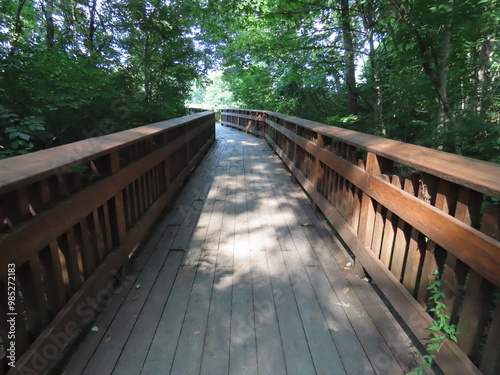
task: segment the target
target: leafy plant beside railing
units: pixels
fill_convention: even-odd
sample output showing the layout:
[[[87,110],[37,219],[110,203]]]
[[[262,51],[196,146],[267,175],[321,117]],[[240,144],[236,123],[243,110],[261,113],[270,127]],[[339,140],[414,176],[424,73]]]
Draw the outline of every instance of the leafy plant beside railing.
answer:
[[[432,342],[426,345],[427,354],[423,355],[424,362],[423,366],[429,368],[431,367],[436,357],[435,353],[439,353],[442,346],[448,339],[456,343],[457,343],[457,328],[456,324],[448,324],[450,316],[446,314],[447,306],[441,301],[446,300],[446,295],[441,289],[442,279],[437,279],[427,288],[430,292],[429,301],[433,306],[428,312],[433,313],[434,323],[428,330],[434,331],[430,340]],[[409,375],[420,375],[424,374],[424,368],[421,366],[414,369]],[[434,275],[439,276],[438,270],[434,270]]]
[[[20,155],[35,151],[38,144],[48,137],[45,126],[45,121],[43,117],[35,116],[31,116],[20,118],[17,114],[10,111],[0,105],[0,124],[3,129],[0,133],[0,159],[12,156]]]

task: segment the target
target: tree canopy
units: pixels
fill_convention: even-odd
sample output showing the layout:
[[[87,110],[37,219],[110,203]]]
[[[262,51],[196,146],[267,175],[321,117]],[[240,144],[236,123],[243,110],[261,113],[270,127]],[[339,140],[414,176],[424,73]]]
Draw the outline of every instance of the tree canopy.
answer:
[[[212,107],[239,105],[243,107],[271,110],[500,163],[500,74],[499,43],[500,5],[498,0],[193,0],[0,0],[0,153],[8,156],[180,115],[187,100]]]

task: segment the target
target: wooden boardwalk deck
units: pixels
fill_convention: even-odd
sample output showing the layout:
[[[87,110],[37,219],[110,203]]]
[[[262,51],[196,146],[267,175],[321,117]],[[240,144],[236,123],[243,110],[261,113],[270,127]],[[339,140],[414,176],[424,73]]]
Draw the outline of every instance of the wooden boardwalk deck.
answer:
[[[217,126],[217,141],[182,192],[173,210],[165,216],[140,252],[128,276],[78,347],[60,372],[65,375],[188,374],[302,374],[403,374],[418,366],[418,352],[368,282],[362,280],[354,274],[347,254],[277,157],[264,141],[234,130]]]

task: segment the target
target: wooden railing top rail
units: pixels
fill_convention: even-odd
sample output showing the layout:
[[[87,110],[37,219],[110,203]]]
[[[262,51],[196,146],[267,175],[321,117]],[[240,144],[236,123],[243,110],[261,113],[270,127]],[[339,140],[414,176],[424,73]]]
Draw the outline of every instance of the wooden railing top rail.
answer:
[[[0,161],[0,194],[4,194],[53,174],[62,173],[71,168],[95,159],[102,155],[124,148],[133,143],[153,137],[167,130],[207,115],[208,111],[205,111],[178,118],[147,125],[98,137],[91,138],[28,154],[15,157]]]
[[[375,136],[351,130],[323,124],[316,122],[282,114],[270,111],[265,111],[241,109],[233,109],[237,111],[248,111],[270,115],[330,137],[337,139],[356,147],[392,160],[396,162],[436,176],[480,192],[493,197],[500,198],[500,165],[423,147],[394,140]]]

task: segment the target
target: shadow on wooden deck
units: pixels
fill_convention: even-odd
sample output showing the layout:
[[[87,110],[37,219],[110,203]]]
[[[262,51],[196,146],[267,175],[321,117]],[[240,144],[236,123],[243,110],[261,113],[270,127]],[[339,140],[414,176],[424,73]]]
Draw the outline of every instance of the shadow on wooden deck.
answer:
[[[111,299],[100,301],[107,305],[60,372],[66,375],[81,374],[211,374],[403,374],[418,366],[420,355],[370,285],[354,274],[350,258],[280,161],[262,140],[219,126],[217,142],[185,187],[173,209],[163,219],[139,253],[130,272]],[[95,309],[89,307],[83,314],[95,314]]]

